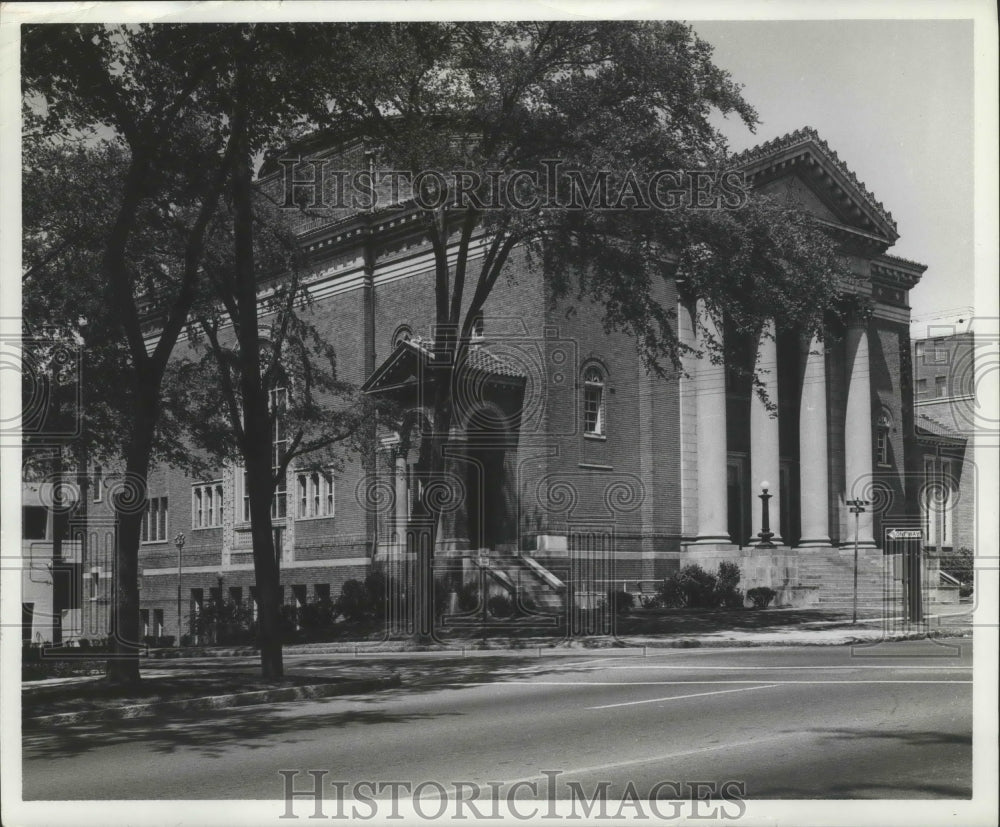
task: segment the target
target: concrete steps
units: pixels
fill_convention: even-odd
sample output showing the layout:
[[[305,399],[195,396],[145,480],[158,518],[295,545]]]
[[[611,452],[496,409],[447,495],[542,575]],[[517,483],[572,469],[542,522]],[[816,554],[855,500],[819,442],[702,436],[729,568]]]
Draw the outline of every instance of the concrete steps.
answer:
[[[533,606],[536,610],[546,614],[561,614],[564,610],[566,589],[562,581],[532,558],[523,555],[507,552],[491,551],[490,570],[493,580],[500,585],[515,599]]]
[[[826,608],[838,608],[851,609],[854,604],[854,553],[832,549],[828,551],[805,554],[798,559],[800,584],[819,588],[816,605]],[[858,575],[857,601],[860,608],[880,609],[899,600],[900,584],[893,579],[891,563],[884,558],[880,552],[863,551],[859,554],[857,563]]]

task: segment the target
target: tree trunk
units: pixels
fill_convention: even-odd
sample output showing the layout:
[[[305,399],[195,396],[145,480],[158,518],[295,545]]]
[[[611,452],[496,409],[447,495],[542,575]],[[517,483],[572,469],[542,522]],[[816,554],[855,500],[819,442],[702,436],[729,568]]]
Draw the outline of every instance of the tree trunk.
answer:
[[[139,648],[141,643],[139,612],[138,565],[141,525],[147,497],[147,477],[156,418],[157,388],[144,384],[137,391],[136,420],[133,433],[127,449],[124,483],[117,491],[112,506],[115,510],[117,526],[114,568],[112,586],[113,593],[112,626],[109,637],[111,655],[107,661],[106,680],[113,684],[134,684],[139,682]]]
[[[436,504],[440,490],[435,494],[436,487],[447,485],[445,457],[445,449],[448,442],[453,410],[451,388],[454,372],[449,366],[430,371],[433,384],[433,420],[429,435],[422,439],[418,464],[419,477],[424,480],[423,494],[419,499],[417,513],[411,518],[407,533],[407,550],[409,558],[415,561],[415,573],[413,595],[413,617],[414,641],[419,644],[438,643],[435,626],[434,587],[434,553],[442,510]]]
[[[238,59],[233,140],[237,142],[233,187],[234,219],[235,292],[239,318],[237,326],[240,356],[240,380],[244,417],[242,449],[247,475],[255,574],[259,605],[258,632],[262,674],[267,680],[283,677],[283,662],[280,635],[280,568],[276,557],[271,520],[271,504],[275,486],[272,473],[271,418],[268,405],[270,388],[263,386],[260,353],[252,207],[253,192],[248,120],[250,91],[245,62],[249,57],[241,53]]]
[[[260,654],[262,676],[267,679],[277,679],[283,677],[283,661],[280,631],[280,567],[275,548],[271,520],[271,504],[274,488],[272,481],[268,452],[256,450],[244,457],[247,463],[247,484],[250,501],[251,531],[253,546],[255,579],[258,599],[258,643]],[[269,440],[262,444],[269,449]]]

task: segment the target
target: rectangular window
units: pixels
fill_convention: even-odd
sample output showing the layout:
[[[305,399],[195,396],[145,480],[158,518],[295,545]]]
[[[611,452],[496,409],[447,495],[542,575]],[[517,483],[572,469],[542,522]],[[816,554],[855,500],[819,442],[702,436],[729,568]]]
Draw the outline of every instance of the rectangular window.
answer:
[[[45,540],[47,535],[48,511],[44,506],[23,506],[22,511],[22,536],[24,540]]]
[[[246,470],[241,472],[241,488],[242,510],[242,518],[243,522],[250,522],[250,499],[248,491],[248,483]]]
[[[304,585],[292,585],[292,592],[295,621],[295,628],[298,630],[300,626],[301,613],[306,604],[307,596],[307,587]]]
[[[314,584],[314,599],[318,602],[329,602],[331,598],[330,584]]]
[[[200,619],[203,610],[204,602],[204,592],[202,588],[192,588],[190,595],[190,633],[193,637],[199,633]]]
[[[222,484],[214,481],[209,483],[198,483],[192,487],[192,529],[219,527],[222,525]]]
[[[287,448],[287,437],[285,419],[285,413],[287,405],[287,391],[283,388],[274,388],[269,395],[269,405],[272,417],[272,468],[277,475],[284,459]],[[281,475],[276,484],[271,509],[272,519],[282,519],[286,517],[287,509],[287,496],[285,475]]]
[[[925,350],[925,344],[922,340],[915,343],[915,359],[917,363],[921,364],[924,362]]]
[[[584,430],[586,434],[603,435],[604,431],[603,414],[603,388],[599,386],[588,386],[584,389]]]
[[[161,609],[153,609],[153,634],[157,637],[162,637],[164,634],[164,611]]]
[[[243,597],[242,587],[229,587],[229,598],[231,602],[237,605],[241,605]]]
[[[256,622],[258,615],[258,603],[257,590],[255,586],[249,586],[249,607],[252,621]]]
[[[167,524],[168,510],[168,497],[156,497],[149,500],[143,515],[141,534],[141,542],[164,542],[167,538],[168,528]]]
[[[298,502],[298,518],[305,518],[308,514],[308,480],[307,476],[303,474],[299,474],[297,478]]]
[[[929,457],[924,460],[924,471],[923,490],[921,498],[921,514],[924,530],[925,544],[933,547],[937,545],[937,531],[936,506],[934,502],[934,494],[936,486],[935,461]]]
[[[951,474],[951,463],[946,461],[941,464],[940,484],[941,488],[940,496],[941,524],[941,547],[951,547],[953,543],[953,517],[952,510],[954,502],[953,481]]]
[[[332,471],[304,471],[298,473],[296,478],[297,500],[297,517],[302,519],[334,516],[334,481]]]
[[[937,398],[945,397],[947,393],[947,376],[935,376],[935,394]]]
[[[936,363],[948,363],[948,350],[947,345],[942,342],[935,342],[933,352],[933,361]]]
[[[878,428],[876,435],[876,460],[879,465],[889,465],[889,437],[888,430],[883,428]]]
[[[141,633],[141,637],[144,638],[148,637],[150,633],[150,613],[148,609],[140,609]]]
[[[926,378],[922,378],[917,380],[916,387],[918,397],[919,396],[926,396],[928,388]]]

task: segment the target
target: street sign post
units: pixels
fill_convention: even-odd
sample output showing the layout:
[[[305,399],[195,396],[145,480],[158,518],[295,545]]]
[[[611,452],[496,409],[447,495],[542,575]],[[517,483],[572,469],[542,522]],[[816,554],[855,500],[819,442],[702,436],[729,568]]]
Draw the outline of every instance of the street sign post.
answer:
[[[922,569],[923,531],[919,528],[902,527],[896,526],[884,530],[886,554],[897,555],[902,565],[903,613],[907,622],[920,622],[923,618],[922,589]]]

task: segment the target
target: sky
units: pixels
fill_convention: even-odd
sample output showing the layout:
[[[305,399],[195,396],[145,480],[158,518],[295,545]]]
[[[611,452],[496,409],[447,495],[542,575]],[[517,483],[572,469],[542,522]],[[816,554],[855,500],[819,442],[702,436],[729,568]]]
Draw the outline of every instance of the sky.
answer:
[[[716,119],[735,152],[809,125],[813,127],[894,217],[900,238],[888,252],[929,265],[920,284],[910,294],[913,317],[973,304],[973,28],[970,20],[835,20],[831,21],[690,21],[698,35],[715,47],[715,62],[744,87],[744,97],[756,108],[761,122],[753,135],[738,118]]]

